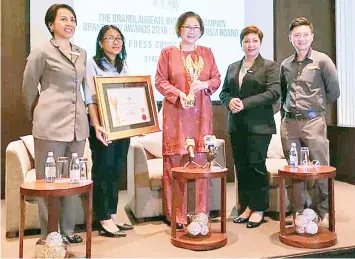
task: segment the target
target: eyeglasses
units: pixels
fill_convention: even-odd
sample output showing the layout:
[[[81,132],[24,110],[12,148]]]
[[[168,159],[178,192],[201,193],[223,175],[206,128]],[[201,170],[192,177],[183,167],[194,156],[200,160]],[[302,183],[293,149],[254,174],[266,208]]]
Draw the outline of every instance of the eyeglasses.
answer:
[[[200,27],[198,26],[193,26],[195,27],[189,26],[182,26],[185,30],[194,31],[199,31],[200,29]]]
[[[116,37],[116,38],[112,36],[109,36],[102,39],[105,40],[111,43],[114,43],[116,41],[121,44],[123,43],[123,41],[121,37],[120,36]]]
[[[311,35],[310,33],[302,33],[304,34],[300,33],[295,33],[297,34],[293,34],[293,37],[296,39],[301,39],[303,36],[304,39],[308,39]]]

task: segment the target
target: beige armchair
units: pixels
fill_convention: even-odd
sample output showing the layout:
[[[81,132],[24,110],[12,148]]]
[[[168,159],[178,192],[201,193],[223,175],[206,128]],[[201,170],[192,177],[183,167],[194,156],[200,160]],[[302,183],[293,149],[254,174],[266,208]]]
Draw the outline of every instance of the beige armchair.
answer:
[[[275,215],[275,218],[278,218],[280,205],[279,200],[279,192],[280,194],[279,181],[280,179],[278,175],[278,169],[282,168],[288,164],[287,160],[284,155],[282,147],[280,131],[281,117],[280,111],[274,115],[275,123],[276,123],[277,133],[273,135],[268,149],[266,162],[266,166],[268,173],[270,190],[269,207],[268,211]],[[286,189],[285,191],[286,197],[286,206],[288,207],[289,202],[288,202]],[[287,182],[286,184],[287,188],[289,185]]]
[[[7,146],[6,153],[6,166],[5,170],[6,176],[5,192],[6,216],[6,221],[5,225],[6,233],[6,237],[15,237],[18,235],[19,227],[20,203],[20,185],[24,182],[36,181],[36,175],[34,167],[34,161],[33,156],[34,152],[33,141],[33,136],[29,135],[30,136],[21,137],[21,140],[13,141]],[[38,210],[35,200],[26,199],[25,204],[25,223],[24,230],[35,229],[39,229]],[[76,224],[84,224],[84,215],[81,201],[78,197],[78,204],[76,214],[77,215]],[[88,165],[89,177],[91,177],[91,153],[87,141],[84,156],[88,158]]]
[[[138,221],[144,218],[149,218],[161,216],[163,215],[163,185],[162,181],[163,171],[162,144],[162,132],[158,132],[139,137],[131,138],[131,144],[128,152],[127,167],[127,181],[128,201],[127,205],[135,217]],[[220,210],[220,179],[215,179],[211,181],[211,210]],[[219,150],[216,161],[223,166],[225,166],[225,142],[221,139],[217,139]],[[189,184],[188,189],[189,193],[194,191],[193,184]],[[193,202],[193,199],[189,199],[189,203]],[[189,197],[193,197],[191,194]]]

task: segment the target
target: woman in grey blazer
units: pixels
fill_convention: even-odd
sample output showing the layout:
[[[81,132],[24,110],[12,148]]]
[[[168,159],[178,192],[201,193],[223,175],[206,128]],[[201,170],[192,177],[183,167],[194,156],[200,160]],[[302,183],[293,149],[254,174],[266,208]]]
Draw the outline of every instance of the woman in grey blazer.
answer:
[[[63,4],[55,4],[48,9],[45,18],[45,24],[53,37],[50,41],[45,43],[37,49],[32,50],[28,57],[24,73],[22,90],[29,118],[32,123],[35,149],[35,166],[37,179],[43,179],[45,175],[44,168],[45,160],[48,152],[53,151],[55,157],[69,156],[73,153],[77,153],[79,157],[83,155],[86,138],[89,136],[89,129],[86,108],[80,92],[80,88],[85,74],[86,60],[86,52],[69,41],[75,32],[76,24],[76,16],[74,11],[70,6]],[[60,230],[66,242],[75,243],[83,242],[81,237],[73,234],[75,225],[75,196],[61,198]],[[38,198],[41,233],[42,238],[47,235],[48,214],[46,200]]]

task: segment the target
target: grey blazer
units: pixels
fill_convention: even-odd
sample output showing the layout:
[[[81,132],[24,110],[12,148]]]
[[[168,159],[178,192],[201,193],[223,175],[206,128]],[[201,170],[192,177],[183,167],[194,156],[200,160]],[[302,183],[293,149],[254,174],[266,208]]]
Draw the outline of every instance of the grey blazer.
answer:
[[[24,73],[22,91],[28,116],[33,125],[32,135],[37,138],[47,140],[69,142],[75,140],[79,141],[86,139],[89,135],[88,117],[87,116],[86,107],[80,92],[80,86],[84,80],[86,63],[87,56],[85,51],[77,46],[72,45],[72,60],[66,57],[53,37],[51,40],[39,48],[33,50],[28,57]],[[40,86],[38,90],[38,83]]]

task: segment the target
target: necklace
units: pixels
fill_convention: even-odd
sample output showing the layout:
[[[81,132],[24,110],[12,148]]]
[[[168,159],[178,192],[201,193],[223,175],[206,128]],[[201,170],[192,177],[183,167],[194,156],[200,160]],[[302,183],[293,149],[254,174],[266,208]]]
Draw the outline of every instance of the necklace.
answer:
[[[193,58],[189,53],[186,58],[183,52],[181,44],[180,45],[180,49],[181,57],[184,68],[184,70],[183,68],[185,78],[188,83],[189,87],[190,88],[191,88],[192,83],[196,80],[197,80],[204,67],[204,61],[202,57],[197,55],[196,49],[198,49],[194,45]],[[189,88],[189,92],[191,91],[190,90]]]
[[[244,74],[247,73],[247,72],[250,68],[252,66],[246,66],[242,65],[241,69]]]
[[[248,65],[246,65],[244,60],[242,63],[241,69],[243,73],[245,73],[253,66],[254,62],[254,60]]]

